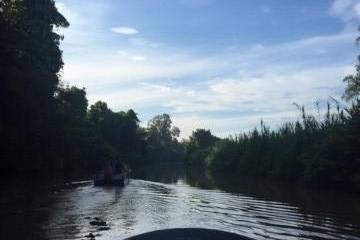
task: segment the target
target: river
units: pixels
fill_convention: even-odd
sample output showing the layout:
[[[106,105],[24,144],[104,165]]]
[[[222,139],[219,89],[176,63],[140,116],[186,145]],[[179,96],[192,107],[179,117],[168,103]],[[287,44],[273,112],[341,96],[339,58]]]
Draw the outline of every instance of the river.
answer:
[[[256,239],[360,239],[360,199],[358,195],[330,192],[323,192],[297,189],[250,181],[243,181],[234,188],[229,188],[203,184],[188,177],[175,177],[156,181],[134,179],[124,188],[94,187],[91,181],[66,181],[60,184],[49,184],[45,187],[27,182],[11,186],[2,186],[2,193],[0,199],[0,239],[86,239],[85,236],[91,233],[99,240],[120,239],[140,233],[158,229],[181,227],[194,227],[211,228],[234,232]],[[95,218],[106,221],[109,229],[89,224]]]

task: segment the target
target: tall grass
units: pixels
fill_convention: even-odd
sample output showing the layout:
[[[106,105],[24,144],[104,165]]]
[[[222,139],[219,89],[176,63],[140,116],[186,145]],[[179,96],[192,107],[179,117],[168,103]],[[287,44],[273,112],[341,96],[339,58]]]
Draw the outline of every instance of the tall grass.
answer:
[[[342,108],[334,98],[332,102],[328,102],[326,111],[321,115],[319,110],[317,116],[307,113],[304,107],[295,104],[302,116],[298,121],[284,123],[279,129],[272,130],[261,121],[260,127],[246,134],[240,134],[216,142],[213,146],[204,160],[206,166],[213,171],[219,171],[226,172],[232,175],[247,175],[302,183],[314,186],[323,186],[335,188],[356,188],[360,190],[360,101],[355,101],[350,108]],[[331,103],[335,103],[335,107],[331,107]]]

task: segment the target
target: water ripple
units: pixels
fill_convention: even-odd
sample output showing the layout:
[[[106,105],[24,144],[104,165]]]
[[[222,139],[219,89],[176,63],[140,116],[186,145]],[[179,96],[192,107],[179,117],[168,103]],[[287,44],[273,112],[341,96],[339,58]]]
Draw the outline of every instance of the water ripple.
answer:
[[[15,217],[20,214],[24,217],[30,218],[36,212],[47,217],[40,230],[46,233],[46,237],[41,239],[83,239],[85,235],[91,232],[95,234],[97,240],[122,239],[129,236],[157,229],[181,227],[194,227],[211,228],[234,232],[256,239],[277,239],[281,240],[290,239],[345,239],[360,240],[360,228],[359,221],[353,219],[351,213],[342,209],[311,208],[292,203],[265,199],[242,193],[230,193],[219,190],[208,190],[192,187],[183,183],[175,184],[165,184],[133,179],[124,189],[93,187],[91,182],[74,182],[54,191],[49,201],[43,202],[28,212],[14,208],[6,207],[8,203],[6,199],[0,198],[0,205],[7,211],[0,214],[4,217]],[[93,217],[98,217],[107,222],[110,229],[106,231],[100,231],[89,223]]]

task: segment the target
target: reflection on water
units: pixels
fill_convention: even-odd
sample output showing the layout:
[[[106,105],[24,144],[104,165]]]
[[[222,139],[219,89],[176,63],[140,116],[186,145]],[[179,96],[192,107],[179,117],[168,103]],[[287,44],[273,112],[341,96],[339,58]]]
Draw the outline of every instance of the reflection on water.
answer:
[[[40,188],[19,187],[18,189],[4,187],[0,199],[1,228],[0,239],[84,239],[85,235],[92,233],[99,239],[122,239],[127,236],[158,229],[177,227],[199,227],[212,228],[239,233],[257,239],[360,239],[360,222],[359,197],[347,194],[323,193],[292,189],[285,186],[279,186],[246,180],[229,183],[219,178],[215,180],[189,174],[185,176],[179,173],[176,178],[164,177],[165,183],[159,183],[142,180],[133,180],[124,188],[111,188],[93,187],[92,181],[77,182],[60,187]],[[93,226],[88,223],[96,217],[107,222],[110,229],[102,231],[98,226]],[[145,178],[149,179],[157,170],[151,172]],[[161,176],[156,174],[157,180],[161,180]],[[194,188],[187,183],[198,186]],[[222,190],[208,188],[221,188]]]

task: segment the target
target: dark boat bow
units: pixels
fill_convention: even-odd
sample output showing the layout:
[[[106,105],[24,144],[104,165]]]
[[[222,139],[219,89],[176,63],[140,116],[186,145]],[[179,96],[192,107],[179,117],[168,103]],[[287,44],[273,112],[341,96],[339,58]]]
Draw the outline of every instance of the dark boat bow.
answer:
[[[159,230],[142,234],[125,239],[126,240],[251,240],[250,238],[233,233],[217,230],[212,229],[194,228],[174,228],[176,229],[171,229]]]

